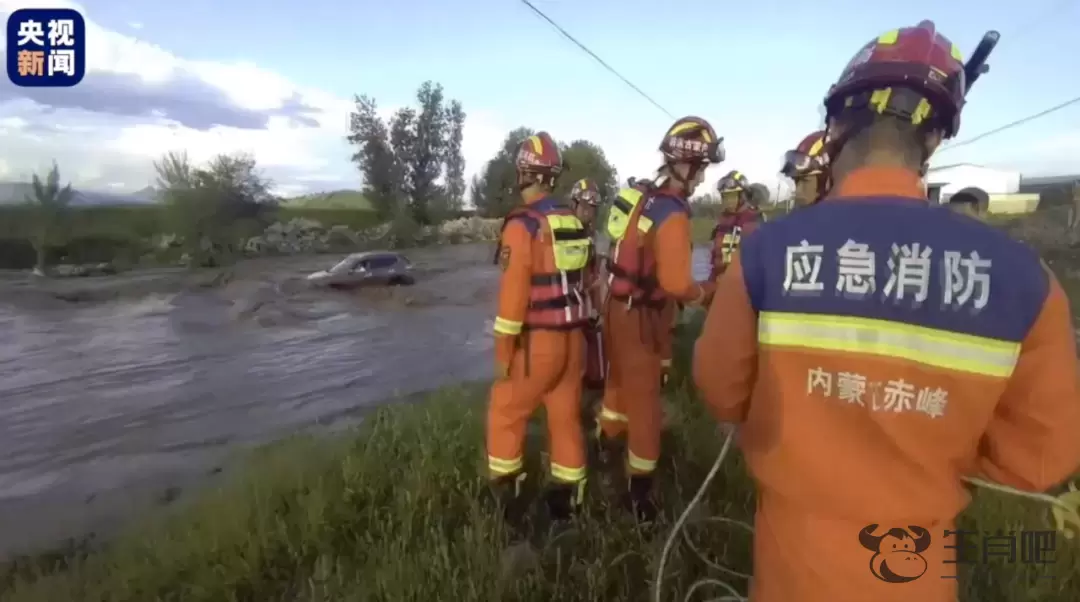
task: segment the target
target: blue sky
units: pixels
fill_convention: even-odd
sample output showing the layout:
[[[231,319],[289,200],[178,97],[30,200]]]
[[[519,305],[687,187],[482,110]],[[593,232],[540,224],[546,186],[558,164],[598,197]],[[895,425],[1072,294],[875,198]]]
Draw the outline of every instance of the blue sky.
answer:
[[[286,84],[323,111],[318,138],[304,133],[306,160],[291,165],[286,152],[269,153],[264,163],[280,184],[290,190],[357,186],[355,171],[347,163],[348,148],[341,142],[349,98],[355,93],[373,95],[387,110],[410,102],[418,84],[428,78],[442,83],[448,95],[461,100],[470,116],[466,129],[468,172],[479,170],[506,131],[520,124],[547,130],[560,139],[588,138],[601,144],[622,175],[647,175],[656,164],[655,144],[670,120],[515,0],[376,2],[371,1],[307,0],[302,3],[194,0],[184,2],[91,0],[80,5],[85,15],[109,35],[155,45],[201,74],[214,72],[214,64],[278,77],[265,98],[277,100]],[[998,29],[1004,38],[991,60],[992,68],[970,95],[958,141],[1080,95],[1073,38],[1080,15],[1080,1],[1036,0],[1024,3],[989,1],[870,3],[847,0],[813,3],[767,0],[736,4],[697,0],[672,4],[655,0],[536,0],[536,5],[676,115],[695,114],[708,118],[727,140],[729,162],[714,173],[738,168],[772,184],[781,154],[818,125],[822,95],[860,45],[884,31],[929,18],[967,54],[987,29]],[[1080,171],[1080,109],[1079,105],[971,145],[941,154],[937,163],[971,162],[1012,168],[1033,175]],[[145,185],[145,168],[125,180],[121,167],[164,147],[155,136],[198,147],[261,151],[288,137],[297,148],[300,133],[241,134],[224,127],[189,134],[157,112],[143,119],[126,113],[109,147],[124,155],[107,170],[87,168],[88,181],[123,188]],[[245,97],[248,108],[264,85],[241,77],[219,77],[213,82],[231,97]],[[111,136],[100,106],[94,106],[99,134]],[[0,0],[0,10],[39,3],[34,0]],[[121,57],[97,68],[120,70]],[[30,169],[7,159],[9,172]],[[14,114],[0,103],[0,122]]]

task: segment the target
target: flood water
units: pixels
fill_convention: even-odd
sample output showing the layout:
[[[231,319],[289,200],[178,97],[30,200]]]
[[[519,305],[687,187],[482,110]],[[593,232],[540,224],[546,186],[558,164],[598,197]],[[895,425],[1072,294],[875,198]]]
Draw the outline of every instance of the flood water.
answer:
[[[230,283],[214,288],[148,294],[132,299],[85,303],[25,303],[6,303],[0,287],[0,434],[0,556],[54,545],[58,540],[112,527],[136,510],[200,482],[236,448],[266,442],[304,429],[319,428],[354,419],[377,402],[463,380],[488,378],[491,371],[491,326],[497,277],[489,245],[464,245],[409,253],[418,270],[417,286],[349,293],[311,291],[303,284],[303,274],[332,265],[334,257],[264,261],[255,269],[240,268]],[[707,270],[705,252],[695,252],[695,272],[702,277]]]

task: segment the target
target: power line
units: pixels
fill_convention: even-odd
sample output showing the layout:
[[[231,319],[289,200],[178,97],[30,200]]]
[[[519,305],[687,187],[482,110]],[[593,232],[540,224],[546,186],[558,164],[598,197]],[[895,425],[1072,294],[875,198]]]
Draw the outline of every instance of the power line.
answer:
[[[941,153],[956,147],[969,145],[985,138],[1029,122],[1067,107],[1080,101],[1080,96],[1038,113],[1028,116],[965,140],[943,146],[936,154]],[[1062,0],[1053,5],[1045,12],[1021,26],[1008,36],[1002,39],[1007,41],[1027,33],[1043,23],[1048,18],[1059,12],[1063,12],[1074,4],[1077,0]]]
[[[610,65],[559,25],[531,2],[528,0],[519,0],[526,6],[541,18],[547,22],[563,36],[589,55],[604,67],[604,68],[617,77],[646,100],[661,111],[671,119],[675,119],[674,115]]]
[[[968,139],[945,146],[938,151],[939,154],[957,147],[964,146],[971,144],[993,135],[1024,124],[1055,112],[1077,103],[1080,103],[1080,96],[1079,96],[1037,113],[1022,118]]]

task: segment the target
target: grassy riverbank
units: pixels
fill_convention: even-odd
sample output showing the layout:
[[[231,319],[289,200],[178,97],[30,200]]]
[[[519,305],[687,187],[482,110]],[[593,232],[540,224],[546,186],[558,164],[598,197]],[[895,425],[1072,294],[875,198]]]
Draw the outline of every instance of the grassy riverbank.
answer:
[[[564,535],[533,559],[518,558],[515,580],[507,578],[496,523],[485,516],[476,503],[482,490],[481,461],[485,388],[477,385],[441,390],[421,401],[379,409],[359,429],[331,439],[292,439],[257,452],[235,482],[207,495],[165,521],[154,519],[138,524],[104,550],[36,575],[45,563],[26,565],[9,578],[2,600],[13,602],[99,601],[270,602],[455,600],[485,602],[496,600],[552,601],[645,600],[667,532],[712,464],[722,442],[714,423],[693,399],[685,382],[678,382],[668,404],[670,421],[660,494],[667,510],[665,522],[652,537],[643,536],[597,495],[580,532]],[[1066,549],[1077,545],[1060,541],[1057,564],[1050,568],[1057,580],[1038,579],[1039,570],[1019,564],[972,567],[963,574],[964,602],[1080,601],[1080,557]],[[1048,523],[1046,507],[981,492],[963,520],[982,529],[1044,529]],[[706,513],[750,521],[754,504],[752,487],[739,460],[729,462],[706,498]],[[750,536],[734,527],[696,525],[690,530],[695,543],[716,561],[748,573]],[[665,586],[667,601],[677,591],[685,595],[693,582],[705,576],[724,578],[682,545],[677,548]],[[690,338],[682,337],[680,364],[685,366]],[[705,597],[724,595],[711,587]],[[744,592],[746,583],[731,579]]]

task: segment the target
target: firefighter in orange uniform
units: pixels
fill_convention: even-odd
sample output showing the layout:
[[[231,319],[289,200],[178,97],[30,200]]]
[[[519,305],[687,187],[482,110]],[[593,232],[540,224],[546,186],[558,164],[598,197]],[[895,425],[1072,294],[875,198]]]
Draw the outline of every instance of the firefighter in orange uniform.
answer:
[[[971,500],[961,477],[968,475],[1035,492],[1052,488],[1080,469],[1080,387],[1070,306],[1060,284],[1032,248],[981,222],[929,205],[921,187],[919,169],[943,140],[957,134],[968,81],[959,50],[928,21],[878,36],[862,48],[826,96],[830,192],[812,208],[766,225],[744,242],[738,258],[720,281],[694,355],[694,377],[703,400],[719,420],[740,424],[739,443],[758,490],[754,542],[754,574],[748,598],[753,602],[956,602],[956,555],[955,518]]]
[[[590,303],[590,323],[585,331],[587,345],[585,362],[584,385],[590,391],[601,390],[604,386],[606,370],[606,361],[599,323],[598,310],[602,306],[603,292],[603,281],[600,274],[601,264],[596,238],[595,220],[601,197],[599,187],[589,179],[581,179],[573,184],[570,194],[570,203],[575,213],[581,221],[589,237],[591,245],[590,250],[588,299]],[[585,406],[586,417],[591,420],[591,409],[588,401]]]
[[[825,187],[827,180],[826,171],[828,167],[828,157],[824,152],[824,144],[825,130],[819,130],[805,137],[795,148],[785,154],[781,174],[793,180],[795,187],[793,209],[809,206],[819,200],[825,193]]]
[[[587,277],[590,243],[583,225],[571,209],[550,195],[563,164],[557,145],[545,131],[525,140],[516,155],[517,181],[524,204],[511,211],[503,225],[497,258],[501,271],[497,317],[494,324],[496,381],[492,386],[487,425],[487,454],[492,489],[502,504],[504,517],[519,535],[528,506],[521,494],[526,475],[522,461],[527,421],[541,404],[545,404],[550,447],[550,483],[544,495],[549,515],[556,520],[570,519],[581,502],[585,480],[585,450],[580,418],[584,341],[581,330],[588,324]]]
[[[614,246],[608,262],[609,286],[602,323],[611,364],[601,415],[600,447],[609,447],[620,430],[626,429],[628,486],[625,502],[639,520],[650,521],[657,510],[651,496],[653,476],[659,456],[662,423],[661,390],[666,337],[670,337],[674,300],[693,306],[707,303],[713,290],[713,282],[695,283],[691,269],[690,207],[687,199],[704,178],[706,167],[724,160],[722,140],[707,121],[696,117],[685,117],[672,125],[659,146],[664,159],[657,181],[622,190],[613,203],[606,228]]]
[[[719,180],[717,188],[720,195],[722,212],[710,236],[713,246],[710,261],[710,279],[716,280],[726,269],[740,245],[742,238],[750,234],[765,220],[764,216],[752,202],[749,180],[740,171],[731,171]]]

